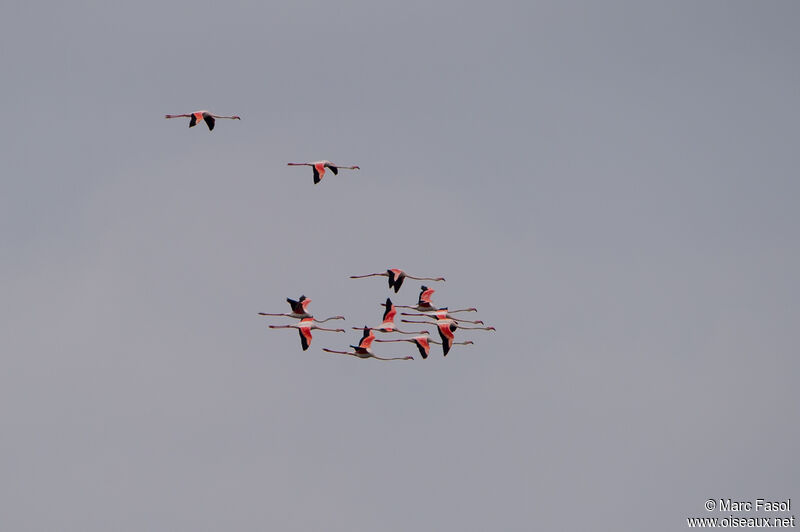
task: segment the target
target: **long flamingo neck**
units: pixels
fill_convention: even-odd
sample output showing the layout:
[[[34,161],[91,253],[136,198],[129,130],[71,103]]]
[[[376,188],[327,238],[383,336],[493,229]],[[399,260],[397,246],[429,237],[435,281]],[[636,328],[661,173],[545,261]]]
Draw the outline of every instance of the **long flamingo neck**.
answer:
[[[325,319],[326,320],[317,321],[317,323],[324,323],[328,321],[344,319],[344,317],[340,316],[334,316],[330,317]]]

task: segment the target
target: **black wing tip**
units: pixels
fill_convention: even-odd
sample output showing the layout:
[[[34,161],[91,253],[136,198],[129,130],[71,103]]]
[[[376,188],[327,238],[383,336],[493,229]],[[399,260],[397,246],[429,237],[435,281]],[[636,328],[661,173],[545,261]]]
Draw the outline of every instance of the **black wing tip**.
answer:
[[[421,345],[417,344],[417,347],[423,359],[426,359],[428,355],[427,354]]]
[[[299,335],[300,335],[301,343],[302,350],[305,351],[309,348],[309,343],[302,330],[298,329]]]

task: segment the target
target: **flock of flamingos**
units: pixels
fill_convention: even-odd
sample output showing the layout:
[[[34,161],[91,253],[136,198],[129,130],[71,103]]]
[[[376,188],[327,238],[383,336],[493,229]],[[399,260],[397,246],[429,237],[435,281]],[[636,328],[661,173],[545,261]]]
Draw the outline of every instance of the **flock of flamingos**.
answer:
[[[454,345],[472,345],[472,340],[455,341],[455,332],[459,329],[495,331],[495,327],[487,326],[480,320],[469,320],[454,317],[455,313],[476,312],[474,307],[455,310],[435,306],[431,300],[435,290],[422,284],[416,305],[394,305],[389,297],[380,305],[385,307],[381,324],[375,327],[351,327],[362,332],[362,336],[357,345],[350,345],[351,351],[344,351],[322,348],[324,352],[352,356],[364,359],[371,358],[384,361],[399,360],[414,360],[413,355],[386,357],[376,355],[371,348],[373,343],[407,342],[415,345],[422,358],[426,359],[430,352],[430,344],[441,344],[444,357]],[[290,298],[286,299],[292,311],[288,313],[272,313],[258,312],[262,316],[278,316],[298,319],[298,323],[286,325],[268,325],[272,329],[298,329],[302,349],[307,351],[312,341],[312,330],[345,333],[345,329],[324,328],[320,324],[334,320],[345,320],[344,316],[334,316],[318,321],[309,311],[310,299],[303,295],[296,300]],[[392,268],[382,272],[350,276],[351,279],[374,277],[387,277],[390,291],[398,293],[405,279],[440,282],[446,281],[443,277],[414,277],[399,269]],[[210,131],[214,129],[216,119],[242,120],[239,116],[221,116],[202,110],[187,114],[165,115],[165,118],[189,118],[189,128],[204,120]],[[398,308],[409,309],[417,312],[401,312],[402,316],[426,318],[422,320],[400,319],[404,323],[412,323],[435,327],[441,341],[431,339],[429,330],[413,331],[398,330],[394,323]],[[288,163],[289,166],[312,166],[314,183],[319,183],[328,168],[336,176],[340,169],[358,170],[359,166],[338,166],[326,160],[305,163]],[[392,333],[410,336],[406,338],[376,339],[375,331],[383,333]],[[475,326],[464,326],[466,322]]]

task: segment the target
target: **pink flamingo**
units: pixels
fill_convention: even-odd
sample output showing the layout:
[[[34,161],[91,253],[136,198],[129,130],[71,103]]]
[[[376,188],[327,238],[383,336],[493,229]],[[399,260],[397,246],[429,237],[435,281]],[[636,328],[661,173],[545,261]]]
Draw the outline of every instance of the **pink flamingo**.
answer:
[[[425,335],[418,336],[408,339],[398,339],[384,340],[376,339],[375,342],[410,342],[415,344],[419,351],[423,359],[427,358],[430,351],[430,347],[429,343],[433,343],[443,345],[443,350],[445,350],[444,342],[441,342],[429,339],[427,332]],[[463,341],[461,342],[450,342],[445,351],[444,356],[446,355],[452,345],[460,344],[461,345],[470,345],[475,342],[469,341]]]
[[[291,313],[269,313],[259,312],[258,314],[262,316],[283,316],[301,319],[308,318],[313,318],[313,315],[308,312],[308,307],[312,300],[303,295],[297,300],[286,298],[291,308]],[[324,319],[326,320],[317,320],[317,323],[323,323],[332,320],[343,320],[346,318],[342,316],[334,316]]]
[[[437,310],[435,306],[432,303],[431,298],[435,290],[427,287],[423,285],[420,292],[417,305],[415,306],[396,305],[397,308],[407,308],[416,310],[422,312]]]
[[[405,279],[436,281],[445,281],[444,277],[430,278],[416,277],[409,275],[402,270],[394,268],[392,269],[388,269],[384,272],[361,275],[353,275],[349,277],[352,279],[363,278],[375,276],[381,276],[388,277],[388,282],[390,290],[393,288],[396,294],[398,292]]]
[[[409,320],[401,320],[405,322],[418,323],[435,324],[442,342],[443,351],[443,355],[446,356],[454,342],[454,333],[458,328],[471,329],[478,329],[495,330],[494,327],[459,327],[454,320],[444,319],[433,322],[416,322]]]
[[[298,329],[301,341],[301,344],[303,351],[307,350],[311,343],[312,339],[311,330],[315,329],[318,330],[332,332],[345,332],[345,329],[331,329],[320,327],[315,323],[313,318],[303,318],[298,324],[286,325],[269,325],[269,327],[273,329],[292,328]]]
[[[444,319],[438,319],[435,321],[419,321],[402,319],[401,321],[407,323],[418,323],[430,325],[436,325],[440,330],[442,326],[446,326],[450,328],[454,331],[457,329],[472,330],[479,330],[496,331],[496,328],[492,326],[478,327],[473,327],[458,325],[455,320],[446,318]]]
[[[338,175],[338,169],[343,169],[360,170],[359,166],[343,166],[337,165],[327,160],[321,160],[321,161],[302,163],[287,163],[288,166],[311,166],[314,174],[314,185],[320,182],[324,176],[326,167],[329,168],[334,175]]]
[[[389,297],[386,302],[381,305],[386,307],[383,316],[383,321],[379,327],[371,328],[375,330],[386,333],[396,332],[402,334],[422,334],[422,332],[409,332],[398,330],[394,324],[394,320],[397,313],[396,308]],[[353,329],[361,329],[358,327],[353,327]]]
[[[226,116],[214,115],[204,109],[190,114],[165,115],[165,118],[169,119],[173,118],[190,117],[189,128],[193,127],[198,123],[203,120],[206,122],[209,130],[213,130],[215,125],[215,119],[219,118],[241,120],[240,116]]]
[[[350,345],[353,350],[352,352],[331,350],[323,347],[323,351],[331,353],[353,356],[364,359],[371,358],[384,361],[397,360],[413,360],[413,357],[409,356],[401,357],[391,357],[387,358],[378,356],[373,353],[370,346],[375,338],[374,334],[370,328],[364,325],[363,331],[363,335],[357,346]]]
[[[428,311],[423,313],[400,313],[404,316],[413,316],[430,317],[436,319],[451,319],[457,322],[473,323],[474,324],[484,325],[484,322],[480,320],[468,320],[454,317],[451,313],[460,312],[478,311],[474,308],[461,309],[452,311],[448,311],[447,307],[446,307],[432,311]]]

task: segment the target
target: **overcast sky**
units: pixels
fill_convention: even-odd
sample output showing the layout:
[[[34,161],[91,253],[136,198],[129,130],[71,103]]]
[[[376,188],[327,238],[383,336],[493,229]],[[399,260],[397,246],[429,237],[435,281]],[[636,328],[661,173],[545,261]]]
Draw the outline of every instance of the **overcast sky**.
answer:
[[[0,19],[3,113],[0,206],[0,528],[11,531],[274,530],[380,531],[682,530],[708,498],[800,498],[798,356],[800,243],[798,5],[791,2],[286,2],[5,2]],[[391,267],[448,280],[434,285],[436,305],[479,308],[475,316],[498,330],[456,332],[476,343],[422,360],[411,344],[374,344],[381,355],[417,355],[415,361],[386,363],[323,353],[358,341],[356,326],[379,323],[384,298],[413,305],[421,283],[409,280],[395,296],[383,278],[347,279]],[[267,329],[292,319],[258,317],[257,312],[286,312],[285,297],[309,296],[317,316],[346,315],[347,334],[318,332],[305,353],[295,332]],[[199,110],[241,115],[242,121],[219,120],[213,132],[162,116]],[[289,168],[286,162],[321,160],[362,167],[312,183],[311,168]]]

